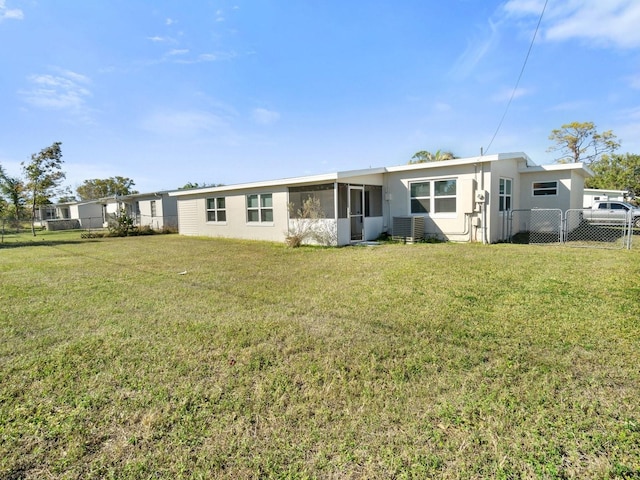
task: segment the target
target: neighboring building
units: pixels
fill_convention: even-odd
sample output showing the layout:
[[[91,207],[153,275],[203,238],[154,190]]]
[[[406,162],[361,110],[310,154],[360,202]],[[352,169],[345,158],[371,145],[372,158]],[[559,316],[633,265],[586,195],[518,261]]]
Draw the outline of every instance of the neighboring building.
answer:
[[[134,194],[123,196],[117,196],[100,200],[104,206],[105,219],[108,221],[109,217],[113,217],[123,210],[133,219],[136,226],[148,226],[155,230],[161,230],[165,228],[178,228],[177,198],[169,196],[170,191],[160,191],[149,193]]]
[[[176,197],[180,234],[276,241],[284,241],[298,209],[310,195],[318,199],[325,216],[321,227],[333,231],[333,244],[342,245],[373,240],[385,233],[394,235],[409,222],[420,226],[420,234],[448,240],[493,243],[507,238],[505,218],[509,210],[540,208],[582,208],[585,180],[594,174],[582,164],[535,166],[525,153],[510,153],[426,163],[368,169],[245,184],[168,192],[169,197]]]
[[[624,190],[591,189],[585,187],[584,191],[583,206],[585,208],[591,207],[595,201],[605,201],[610,200],[623,201],[627,201],[630,199],[630,195],[628,191]]]
[[[61,203],[59,204],[50,204],[37,206],[35,213],[35,225],[42,226],[47,221],[61,219],[71,219],[70,209],[71,203]]]
[[[148,226],[155,230],[170,228],[176,229],[178,225],[177,208],[177,198],[168,196],[168,191],[108,197],[89,201],[47,205],[38,208],[37,212],[37,223],[53,230],[72,229],[78,228],[89,229],[106,228],[123,211],[132,218],[135,226]]]

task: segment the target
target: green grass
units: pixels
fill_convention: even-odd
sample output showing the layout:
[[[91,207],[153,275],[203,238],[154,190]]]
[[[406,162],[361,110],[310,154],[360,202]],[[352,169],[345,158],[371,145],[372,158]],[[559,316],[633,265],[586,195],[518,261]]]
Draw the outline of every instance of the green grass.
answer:
[[[119,478],[638,478],[640,474],[640,252],[504,245],[450,244],[390,245],[333,249],[310,248],[290,249],[277,244],[180,237],[176,235],[78,241],[78,233],[47,236],[47,243],[0,250],[0,478]]]

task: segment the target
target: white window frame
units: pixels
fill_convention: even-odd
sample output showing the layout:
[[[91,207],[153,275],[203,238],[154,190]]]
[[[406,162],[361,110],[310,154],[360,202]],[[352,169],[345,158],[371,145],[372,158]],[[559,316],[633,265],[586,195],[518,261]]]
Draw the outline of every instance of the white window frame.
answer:
[[[410,215],[426,215],[433,218],[457,218],[457,196],[458,177],[440,177],[436,178],[432,178],[412,179],[408,181],[408,193],[409,199],[408,210]],[[436,195],[436,183],[441,182],[449,182],[451,181],[455,182],[456,193],[452,195]],[[445,200],[447,199],[454,199],[455,203],[455,210],[452,212],[447,212],[437,211],[436,206],[436,200]],[[413,184],[424,184],[429,183],[429,195],[413,197],[411,192]],[[412,200],[424,200],[426,199],[429,201],[429,205],[428,212],[412,212]]]
[[[157,209],[156,202],[155,200],[151,200],[150,203],[150,209],[151,217],[156,217],[157,215]]]
[[[499,212],[506,212],[512,210],[513,206],[513,179],[504,177],[500,177],[499,180]],[[507,185],[509,186],[507,194]]]
[[[541,180],[532,182],[532,197],[558,196],[559,180]],[[544,184],[555,184],[555,187],[545,186],[541,186]],[[545,192],[551,192],[556,191],[553,193],[542,193]]]
[[[207,223],[211,223],[226,224],[226,197],[208,197],[205,199],[205,203],[206,215]],[[213,213],[214,220],[210,220],[210,213]],[[220,220],[220,213],[224,216],[224,220]],[[213,208],[211,208],[210,202],[211,200],[213,203]],[[223,206],[220,206],[221,201]]]
[[[273,225],[274,221],[273,212],[273,193],[262,193],[260,194],[247,194],[245,198],[246,200],[246,218],[247,224],[254,225]],[[250,206],[250,197],[257,197],[257,206]],[[250,220],[249,212],[257,212],[257,216],[258,220]],[[270,212],[271,219],[264,219]],[[270,204],[271,205],[266,205],[268,199]]]

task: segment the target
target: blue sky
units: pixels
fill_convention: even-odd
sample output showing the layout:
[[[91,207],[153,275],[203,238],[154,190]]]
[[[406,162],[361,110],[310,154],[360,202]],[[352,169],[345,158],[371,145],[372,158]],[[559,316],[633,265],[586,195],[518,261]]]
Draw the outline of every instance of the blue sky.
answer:
[[[85,179],[123,176],[132,178],[141,192],[178,188],[188,182],[231,184],[406,163],[417,150],[449,150],[460,157],[489,153],[524,151],[539,165],[553,162],[548,136],[551,130],[571,121],[594,121],[600,131],[612,129],[622,142],[621,152],[640,153],[640,3],[635,0],[550,0],[521,81],[499,132],[488,148],[515,87],[545,0],[350,0],[249,0],[155,1],[0,0],[0,164],[12,175],[20,174],[20,163],[55,141],[61,141],[68,186],[74,189]]]

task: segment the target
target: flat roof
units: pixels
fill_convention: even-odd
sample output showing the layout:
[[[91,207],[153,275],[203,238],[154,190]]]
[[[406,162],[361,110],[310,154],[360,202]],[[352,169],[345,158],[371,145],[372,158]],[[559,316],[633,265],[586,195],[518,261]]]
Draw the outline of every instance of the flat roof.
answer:
[[[386,173],[387,169],[383,167],[337,172],[299,177],[294,177],[272,180],[245,183],[192,189],[187,189],[168,192],[169,196],[180,196],[207,193],[259,188],[287,185],[295,185],[325,182],[334,182],[351,178],[369,175],[378,175]]]
[[[286,178],[213,187],[179,190],[167,192],[171,196],[181,196],[249,189],[279,186],[299,185],[308,183],[333,182],[369,175],[377,175],[386,173],[455,166],[489,162],[512,159],[524,159],[527,165],[535,165],[525,153],[521,152],[504,153],[463,158],[433,162],[400,165],[396,166],[342,171],[316,175]]]

